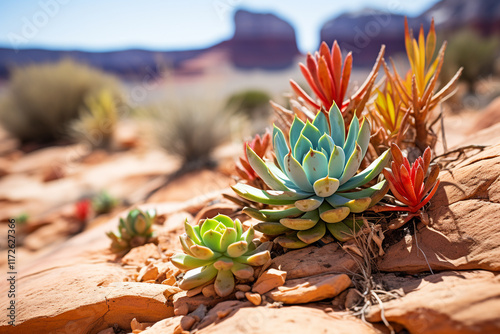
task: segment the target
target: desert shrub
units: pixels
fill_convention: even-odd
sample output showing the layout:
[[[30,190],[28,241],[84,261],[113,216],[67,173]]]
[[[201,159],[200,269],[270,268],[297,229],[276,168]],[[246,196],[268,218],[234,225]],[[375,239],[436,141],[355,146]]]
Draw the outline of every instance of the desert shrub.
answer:
[[[86,142],[94,148],[110,148],[114,131],[115,131],[119,116],[119,106],[124,105],[116,94],[107,89],[104,89],[97,94],[91,93],[86,97],[84,105],[80,111],[80,117],[71,123],[72,136],[76,139],[80,141]]]
[[[214,151],[219,145],[228,140],[231,134],[231,120],[234,120],[236,116],[228,114],[220,104],[214,101],[194,99],[179,101],[171,101],[163,105],[152,108],[146,111],[146,115],[152,118],[153,133],[159,145],[164,148],[167,152],[181,159],[185,167],[193,168],[208,165],[212,163],[212,155]]]
[[[106,88],[114,92],[118,91],[117,81],[111,76],[88,66],[77,63],[71,60],[65,60],[55,63],[39,64],[13,68],[7,92],[0,101],[0,120],[7,130],[24,142],[29,141],[45,142],[60,139],[67,135],[70,122],[78,117],[79,111],[87,97]]]
[[[470,29],[464,29],[449,37],[443,68],[443,73],[446,78],[453,76],[458,68],[463,67],[463,71],[460,79],[467,83],[469,92],[474,93],[474,84],[483,76],[489,75],[493,72],[495,65],[495,61],[500,45],[498,40],[498,36],[484,37],[475,31]]]
[[[111,212],[114,208],[118,206],[120,202],[119,200],[108,193],[107,191],[103,190],[92,199],[92,206],[94,211],[98,214],[103,214]]]
[[[243,113],[250,116],[257,114],[267,115],[271,110],[269,102],[271,100],[271,96],[264,91],[258,90],[246,90],[234,94],[229,97],[227,101],[227,107],[228,109]]]

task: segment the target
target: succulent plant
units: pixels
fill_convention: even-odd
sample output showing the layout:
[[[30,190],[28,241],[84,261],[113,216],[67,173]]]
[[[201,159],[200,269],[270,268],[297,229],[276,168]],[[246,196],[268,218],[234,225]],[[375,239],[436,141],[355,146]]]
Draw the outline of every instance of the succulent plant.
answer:
[[[271,133],[267,130],[265,134],[261,137],[258,133],[251,141],[244,142],[245,155],[239,158],[239,163],[236,164],[236,170],[242,179],[246,180],[249,184],[256,183],[260,179],[248,162],[248,157],[246,151],[246,146],[249,145],[253,150],[260,158],[264,158],[265,155],[268,150],[271,139]]]
[[[90,214],[91,210],[91,203],[90,199],[83,199],[75,203],[75,210],[74,214],[78,221],[83,222],[85,222],[88,218]]]
[[[431,159],[431,152],[429,146],[424,152],[423,157],[418,157],[416,161],[411,165],[406,157],[404,157],[400,149],[396,144],[392,144],[391,149],[393,160],[391,164],[391,169],[385,169],[383,173],[389,184],[390,189],[394,197],[402,204],[397,206],[390,205],[378,206],[373,208],[375,212],[392,211],[405,211],[410,213],[398,223],[392,224],[389,228],[396,228],[408,222],[411,218],[419,215],[422,217],[423,212],[420,211],[429,201],[434,195],[440,182],[438,178],[439,172],[439,166],[433,165],[428,174]],[[421,219],[425,224],[428,219]],[[428,173],[427,179],[425,179],[427,173]]]
[[[93,198],[92,202],[92,206],[94,210],[97,214],[103,214],[111,212],[114,208],[118,205],[119,201],[108,193],[107,191],[103,191]]]
[[[423,27],[420,28],[418,39],[413,38],[413,33],[408,26],[407,20],[405,18],[405,43],[407,55],[410,65],[410,69],[404,78],[399,75],[393,62],[392,63],[394,74],[392,77],[387,71],[386,73],[395,84],[404,107],[409,109],[414,122],[412,122],[416,133],[414,143],[423,152],[427,146],[434,147],[436,142],[436,136],[432,130],[428,127],[430,112],[443,100],[454,94],[455,87],[463,69],[460,69],[451,80],[442,87],[440,91],[435,92],[438,84],[439,75],[443,64],[446,45],[444,43],[435,57],[436,43],[437,42],[433,19],[426,39],[424,32]]]
[[[297,115],[302,119],[306,118],[312,121],[316,114],[316,110],[321,110],[326,114],[333,104],[337,104],[342,112],[347,127],[354,114],[359,117],[369,99],[385,50],[385,46],[381,47],[380,51],[372,70],[365,81],[355,93],[346,99],[348,90],[352,66],[352,56],[350,52],[343,60],[341,51],[338,43],[334,41],[331,50],[324,41],[316,53],[307,55],[306,65],[300,63],[299,67],[309,87],[314,94],[315,98],[307,94],[294,80],[289,80],[294,94],[290,100],[291,111],[275,103],[271,102],[271,106],[274,108],[281,120],[288,124],[292,121],[290,116]]]
[[[240,196],[251,201],[273,205],[289,206],[281,210],[258,210],[246,207],[243,212],[264,222],[255,225],[255,229],[270,235],[287,234],[276,239],[283,247],[294,248],[303,247],[322,238],[327,229],[338,239],[342,241],[353,236],[345,234],[342,238],[342,233],[354,222],[352,218],[346,219],[350,213],[360,213],[379,201],[389,189],[385,180],[361,191],[358,187],[365,185],[380,174],[390,158],[389,150],[383,153],[363,171],[357,174],[359,168],[367,150],[370,138],[370,125],[365,119],[359,124],[357,117],[353,117],[347,136],[345,136],[344,122],[341,112],[334,103],[329,112],[329,119],[319,111],[313,121],[305,123],[296,117],[290,129],[288,146],[283,132],[275,126],[273,134],[273,145],[278,166],[270,162],[265,162],[247,145],[247,155],[251,166],[271,190],[261,190],[242,183],[233,186],[233,190]]]
[[[179,287],[186,290],[194,288],[215,279],[214,287],[217,294],[222,297],[229,295],[234,289],[235,283],[234,276],[240,279],[248,279],[253,277],[254,271],[253,266],[260,266],[266,263],[270,258],[269,250],[263,250],[264,243],[257,248],[253,242],[254,230],[251,226],[247,231],[243,232],[242,224],[238,219],[232,220],[229,216],[219,215],[213,218],[202,221],[201,225],[191,226],[186,220],[185,225],[186,233],[180,236],[180,242],[186,254],[175,254],[170,261],[181,270],[188,270],[180,282]]]
[[[153,226],[156,216],[156,210],[151,210],[143,211],[139,209],[132,209],[127,215],[125,219],[120,218],[117,235],[113,232],[108,232],[107,235],[112,241],[111,247],[113,251],[118,252],[128,250],[134,247],[145,244],[153,238],[154,238],[155,234]]]
[[[93,93],[86,96],[85,101],[85,106],[81,108],[80,117],[71,124],[73,135],[76,139],[82,140],[88,143],[94,148],[102,148],[107,149],[111,148],[113,133],[115,132],[119,118],[119,109],[120,97],[114,92],[108,89],[103,89],[97,94]]]

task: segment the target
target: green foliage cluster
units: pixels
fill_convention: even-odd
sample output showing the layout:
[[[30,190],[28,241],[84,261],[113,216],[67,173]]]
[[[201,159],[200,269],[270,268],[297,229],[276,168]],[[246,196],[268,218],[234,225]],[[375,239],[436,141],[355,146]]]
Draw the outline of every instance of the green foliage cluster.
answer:
[[[460,78],[468,84],[469,92],[474,92],[474,83],[482,77],[490,75],[494,71],[495,61],[500,55],[500,41],[499,36],[484,37],[474,30],[470,29],[462,29],[452,35],[448,42],[445,58],[443,65],[443,74],[447,77],[451,77],[458,68],[463,67],[463,72]]]
[[[105,89],[117,94],[119,90],[116,78],[85,65],[77,63],[71,60],[64,60],[57,63],[38,64],[15,68],[12,70],[6,94],[0,100],[0,120],[6,129],[22,141],[48,142],[65,138],[68,134],[71,121],[79,117],[79,112],[87,99]]]
[[[224,111],[223,107],[213,101],[193,99],[180,102],[170,102],[155,108],[149,109],[146,113],[152,122],[154,136],[159,145],[172,155],[180,158],[185,167],[201,167],[209,165],[213,162],[212,155],[217,147],[227,141],[231,134],[230,121],[233,116]]]

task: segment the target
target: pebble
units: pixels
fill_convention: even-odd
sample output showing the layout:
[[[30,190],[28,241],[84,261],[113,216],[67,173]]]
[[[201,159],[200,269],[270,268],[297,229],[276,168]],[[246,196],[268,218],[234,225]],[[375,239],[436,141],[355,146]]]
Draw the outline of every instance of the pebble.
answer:
[[[253,304],[257,306],[261,304],[262,300],[261,294],[255,293],[246,292],[245,295],[246,298]]]

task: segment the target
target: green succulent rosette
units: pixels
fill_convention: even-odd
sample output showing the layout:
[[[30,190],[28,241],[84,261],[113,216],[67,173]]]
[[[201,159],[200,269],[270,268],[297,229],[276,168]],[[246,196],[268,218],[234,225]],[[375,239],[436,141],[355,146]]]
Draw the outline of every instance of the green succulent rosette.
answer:
[[[385,180],[367,188],[359,189],[379,175],[390,159],[390,150],[386,151],[365,169],[358,173],[359,168],[368,148],[371,131],[369,122],[364,118],[360,125],[357,116],[353,118],[346,138],[343,116],[335,103],[328,112],[328,118],[320,111],[313,120],[305,123],[296,116],[290,128],[288,144],[283,131],[274,125],[273,138],[273,146],[277,164],[264,161],[247,145],[248,160],[251,166],[271,190],[263,190],[241,183],[231,187],[238,195],[248,200],[264,204],[286,206],[282,210],[259,210],[247,207],[243,212],[261,221],[254,229],[269,235],[280,236],[274,240],[286,248],[301,248],[322,238],[328,229],[340,242],[352,238],[352,232],[361,225],[349,214],[362,212],[379,201],[389,189]]]
[[[215,278],[214,286],[216,294],[222,297],[229,295],[234,289],[235,283],[235,277],[243,280],[252,278],[254,274],[254,266],[260,266],[266,263],[270,258],[270,252],[264,249],[264,244],[258,247],[252,242],[254,237],[254,230],[252,226],[244,233],[239,219],[232,220],[229,216],[219,215],[211,219],[204,220],[201,225],[193,226],[186,221],[185,226],[186,233],[179,237],[185,254],[175,254],[170,261],[181,270],[187,270],[179,284],[180,289],[188,290],[197,287],[210,281]]]
[[[118,229],[118,233],[112,232],[108,232],[107,235],[112,241],[111,247],[113,251],[119,252],[120,251],[128,250],[134,247],[145,244],[149,240],[155,236],[153,226],[156,216],[156,210],[151,210],[143,211],[139,209],[132,209],[127,215],[125,219],[120,218]]]

